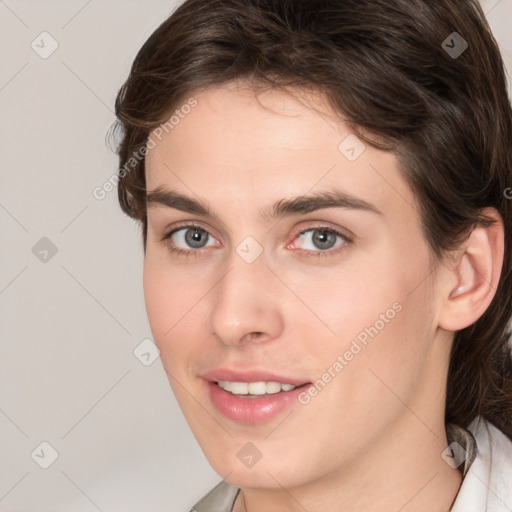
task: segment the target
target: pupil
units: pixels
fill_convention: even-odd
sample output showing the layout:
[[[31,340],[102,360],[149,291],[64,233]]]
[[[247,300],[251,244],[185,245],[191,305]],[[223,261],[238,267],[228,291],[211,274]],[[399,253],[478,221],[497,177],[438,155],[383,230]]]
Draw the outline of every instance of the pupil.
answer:
[[[316,230],[313,237],[313,241],[316,246],[321,249],[328,249],[334,246],[335,242],[335,236],[333,233],[323,230]]]
[[[205,233],[204,230],[198,229],[189,229],[185,235],[186,241],[191,247],[202,247],[206,242],[207,236],[204,236]]]

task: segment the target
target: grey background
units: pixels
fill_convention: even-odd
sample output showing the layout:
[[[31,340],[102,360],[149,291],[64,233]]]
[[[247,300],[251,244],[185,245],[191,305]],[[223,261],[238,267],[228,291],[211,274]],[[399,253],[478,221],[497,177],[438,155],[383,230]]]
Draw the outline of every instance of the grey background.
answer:
[[[91,192],[116,172],[117,158],[105,145],[105,133],[114,119],[114,98],[139,47],[176,6],[176,1],[79,0],[68,1],[0,0],[0,148],[1,152],[0,221],[0,323],[0,512],[87,511],[185,511],[220,479],[208,465],[177,406],[159,359],[146,366],[154,355],[134,356],[134,350],[151,335],[146,317],[142,288],[143,251],[137,225],[120,212],[115,189],[100,201]],[[484,0],[482,4],[500,44],[508,67],[512,71],[512,0]],[[52,39],[40,33],[47,31],[59,46],[46,60],[30,46],[34,42],[39,53],[51,50]],[[52,449],[40,444],[47,441],[59,456],[46,470],[39,466],[51,463]],[[145,344],[138,352],[148,353]]]

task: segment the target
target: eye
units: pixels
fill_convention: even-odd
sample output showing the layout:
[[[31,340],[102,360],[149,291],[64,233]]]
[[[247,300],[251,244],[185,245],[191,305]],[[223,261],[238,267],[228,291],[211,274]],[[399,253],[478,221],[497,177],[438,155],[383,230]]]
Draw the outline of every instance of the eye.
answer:
[[[334,250],[333,249],[351,242],[348,238],[332,228],[324,227],[316,227],[301,231],[294,241],[289,247],[293,249],[301,249],[306,251],[321,252],[338,252],[339,249]]]
[[[300,249],[313,256],[325,256],[340,252],[347,245],[352,242],[348,237],[329,227],[323,226],[302,230],[296,236],[293,243],[286,246],[291,249]],[[162,238],[162,241],[169,241],[168,250],[179,255],[191,256],[193,255],[197,256],[201,254],[201,249],[212,246],[218,246],[219,242],[204,229],[196,225],[186,225],[171,231]]]
[[[187,253],[194,252],[189,249],[201,249],[210,246],[218,245],[216,241],[206,230],[194,225],[190,225],[176,229],[167,234],[163,239],[172,242],[172,244],[169,248],[171,252],[176,251],[180,253]]]

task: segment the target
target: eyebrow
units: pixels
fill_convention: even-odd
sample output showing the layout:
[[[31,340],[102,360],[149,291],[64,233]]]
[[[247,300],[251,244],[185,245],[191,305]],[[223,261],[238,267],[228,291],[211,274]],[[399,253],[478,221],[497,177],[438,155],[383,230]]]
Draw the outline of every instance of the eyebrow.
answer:
[[[282,199],[273,204],[270,208],[260,211],[261,218],[268,222],[288,216],[294,215],[307,214],[321,209],[332,208],[343,208],[363,211],[385,216],[372,204],[339,190],[319,192],[289,199]],[[148,208],[159,206],[167,207],[209,218],[220,218],[211,211],[209,206],[193,198],[160,186],[155,189],[147,192],[146,201]]]

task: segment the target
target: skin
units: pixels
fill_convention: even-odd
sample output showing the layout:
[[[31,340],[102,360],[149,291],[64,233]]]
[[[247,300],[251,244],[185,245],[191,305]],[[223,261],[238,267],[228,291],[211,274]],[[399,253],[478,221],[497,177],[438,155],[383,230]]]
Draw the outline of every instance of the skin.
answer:
[[[439,264],[433,263],[421,228],[414,195],[399,171],[397,157],[368,145],[359,158],[351,163],[337,148],[352,131],[330,111],[318,93],[267,91],[256,96],[250,87],[228,83],[195,93],[198,105],[146,155],[147,191],[163,186],[205,203],[216,216],[210,218],[160,205],[148,206],[148,233],[144,269],[144,291],[150,325],[174,393],[196,439],[213,468],[229,483],[242,488],[233,510],[253,512],[349,510],[367,511],[448,511],[461,485],[461,472],[449,466],[440,455],[447,446],[444,418],[446,377],[453,332],[473,323],[485,310],[493,296],[502,262],[503,236],[498,216],[497,228],[476,228],[464,247]],[[269,423],[249,426],[226,418],[211,404],[202,376],[208,370],[221,367],[267,370],[312,382],[321,377],[364,328],[372,326],[397,301],[403,308],[307,405],[297,403]],[[274,220],[260,217],[259,211],[283,199],[339,189],[372,204],[383,214],[345,208],[329,208]],[[207,246],[199,249],[188,246],[182,236],[161,240],[173,229],[183,228],[183,223],[197,225],[209,234]],[[326,226],[352,238],[350,243],[340,236],[332,249],[319,249],[313,242],[314,230]],[[264,249],[261,255],[250,265],[236,253],[237,246],[249,235]],[[249,469],[237,457],[237,452],[251,441],[263,457]],[[188,256],[169,251],[172,247],[190,251]]]

